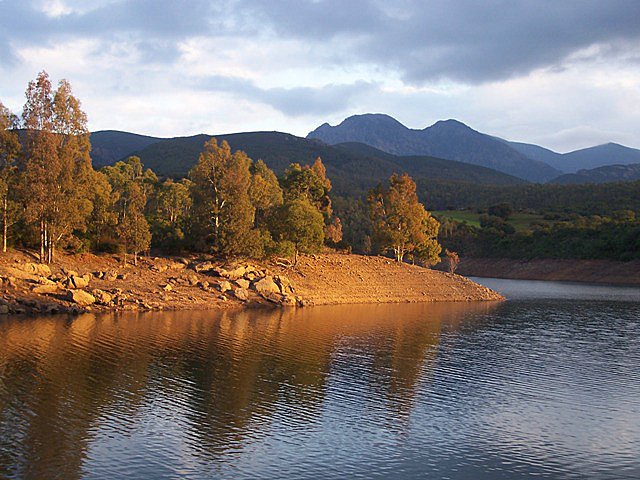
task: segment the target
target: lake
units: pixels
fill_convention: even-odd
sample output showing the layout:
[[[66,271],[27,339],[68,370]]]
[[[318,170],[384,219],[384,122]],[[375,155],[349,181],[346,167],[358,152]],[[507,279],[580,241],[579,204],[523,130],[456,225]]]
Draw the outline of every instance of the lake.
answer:
[[[475,279],[504,293],[510,300],[503,303],[370,305],[225,312],[182,312],[68,317],[8,318],[0,320],[0,478],[74,479],[247,478],[404,478],[493,479],[543,478],[640,479],[640,289],[542,282]]]

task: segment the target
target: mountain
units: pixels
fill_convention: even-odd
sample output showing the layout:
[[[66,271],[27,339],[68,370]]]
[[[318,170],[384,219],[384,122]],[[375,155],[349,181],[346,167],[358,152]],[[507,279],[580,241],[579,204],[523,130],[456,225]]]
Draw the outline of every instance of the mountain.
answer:
[[[561,171],[565,171],[562,159],[564,155],[546,148],[537,145],[519,142],[516,142],[499,139],[530,159],[534,160],[541,161]]]
[[[592,169],[607,165],[624,165],[640,163],[640,150],[613,143],[609,143],[575,151],[562,155],[563,168],[560,169],[566,172],[576,172],[583,169]]]
[[[562,175],[548,183],[561,184],[576,184],[599,183],[603,183],[640,180],[640,163],[627,165],[609,165],[588,170],[584,169],[574,173]]]
[[[280,176],[291,163],[311,164],[317,157],[321,157],[338,195],[359,195],[386,179],[393,173],[407,172],[417,180],[483,184],[488,185],[517,185],[527,183],[521,179],[487,168],[460,162],[425,156],[402,157],[390,154],[361,143],[349,143],[332,146],[316,140],[303,138],[280,132],[251,132],[215,136],[218,141],[227,140],[233,151],[242,150],[255,160],[261,158]],[[141,158],[144,165],[152,169],[159,175],[177,177],[186,175],[196,162],[205,142],[211,137],[206,134],[161,140],[133,153]]]
[[[90,138],[92,148],[91,155],[94,166],[99,167],[111,164],[118,160],[146,147],[162,140],[159,138],[112,130],[99,131],[92,132]]]
[[[326,123],[309,133],[307,138],[320,140],[331,145],[348,142],[364,143],[389,153],[402,156],[411,155],[425,155],[463,162],[490,168],[531,181],[542,182],[555,178],[562,172],[541,161],[529,158],[514,148],[495,138],[476,131],[464,124],[455,120],[440,121],[422,130],[410,129],[388,115],[378,114],[355,115],[346,119],[340,125],[333,127]]]

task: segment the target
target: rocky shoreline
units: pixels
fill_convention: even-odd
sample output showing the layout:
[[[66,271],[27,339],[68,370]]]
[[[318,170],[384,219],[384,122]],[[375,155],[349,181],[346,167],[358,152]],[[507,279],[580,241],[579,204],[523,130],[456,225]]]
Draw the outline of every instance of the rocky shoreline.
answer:
[[[31,252],[10,252],[0,260],[0,314],[35,314],[168,310],[192,310],[276,306],[287,307],[344,303],[378,303],[456,301],[498,301],[503,299],[500,295],[463,277],[394,262],[380,257],[334,254],[303,256],[296,268],[275,261],[264,265],[240,261],[224,263],[201,257],[171,258],[141,258],[137,266],[122,264],[119,256],[86,254],[62,255],[53,266],[38,264]]]

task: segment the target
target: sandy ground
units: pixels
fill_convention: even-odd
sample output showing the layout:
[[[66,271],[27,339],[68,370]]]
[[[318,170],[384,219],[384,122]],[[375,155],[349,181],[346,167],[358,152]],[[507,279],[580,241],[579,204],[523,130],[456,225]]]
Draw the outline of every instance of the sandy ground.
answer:
[[[548,259],[526,260],[474,258],[463,258],[456,273],[467,276],[489,277],[513,279],[560,281],[582,282],[625,285],[640,285],[640,261],[621,262],[605,260],[562,260]]]
[[[60,255],[53,264],[41,271],[34,252],[12,251],[0,256],[0,313],[21,313],[32,314],[69,312],[137,310],[193,310],[235,308],[246,306],[274,306],[280,303],[303,306],[328,304],[463,301],[488,301],[503,300],[500,295],[461,276],[394,262],[385,258],[339,254],[303,255],[295,268],[286,268],[274,263],[257,264],[253,262],[239,261],[223,264],[206,257],[167,258],[140,258],[137,266],[122,264],[121,256],[88,254]],[[283,285],[291,285],[290,293],[267,294],[258,292],[254,283],[264,277]],[[248,272],[245,276],[221,276],[218,268],[203,271],[201,266],[212,263],[224,272],[240,267]],[[72,299],[72,293],[92,295],[98,300],[85,305]],[[88,281],[88,285],[75,286],[70,279]]]
[[[295,286],[298,294],[311,304],[378,303],[436,302],[447,301],[491,301],[503,299],[500,295],[463,277],[407,264],[401,264],[383,257],[335,254],[302,256],[296,268],[287,272],[288,277]]]

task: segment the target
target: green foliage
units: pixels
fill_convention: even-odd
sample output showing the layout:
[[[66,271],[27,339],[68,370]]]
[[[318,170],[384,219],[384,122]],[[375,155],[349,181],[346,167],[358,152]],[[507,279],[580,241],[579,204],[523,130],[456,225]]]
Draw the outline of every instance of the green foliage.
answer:
[[[278,242],[288,242],[293,245],[296,261],[298,253],[311,253],[319,250],[324,240],[324,220],[322,215],[315,206],[310,203],[308,199],[304,198],[287,200],[274,214],[271,224],[271,228],[274,238]]]
[[[396,260],[400,262],[407,253],[416,253],[428,262],[435,261],[440,252],[440,246],[435,240],[438,234],[439,222],[429,214],[419,202],[415,191],[416,186],[412,179],[406,174],[400,175],[393,174],[389,180],[389,186],[385,189],[380,185],[369,193],[368,201],[373,228],[374,240],[380,247],[382,251],[393,250]]]

